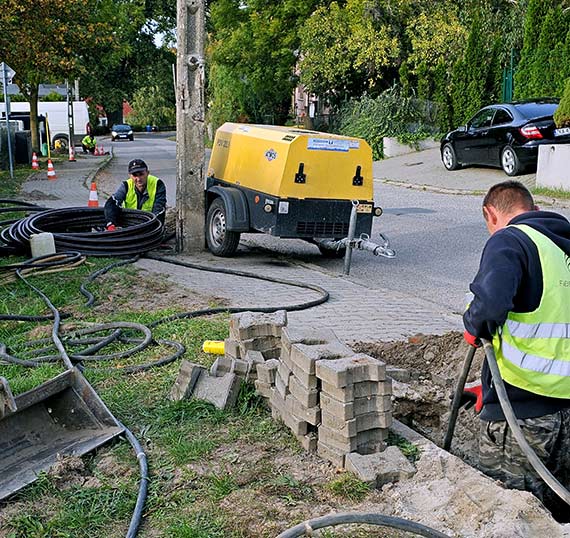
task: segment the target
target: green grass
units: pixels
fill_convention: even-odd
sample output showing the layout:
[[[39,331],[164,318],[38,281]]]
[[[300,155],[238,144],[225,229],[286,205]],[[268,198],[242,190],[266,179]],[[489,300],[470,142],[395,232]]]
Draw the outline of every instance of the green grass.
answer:
[[[389,430],[387,442],[388,446],[397,446],[403,454],[409,461],[413,463],[419,459],[420,455],[420,449],[415,445],[411,443],[403,437]]]
[[[362,481],[355,475],[349,472],[348,472],[341,475],[327,484],[326,488],[336,496],[355,502],[362,500],[370,493],[371,489],[369,485]]]
[[[535,195],[543,196],[545,197],[557,199],[570,199],[570,191],[561,189],[554,189],[543,187],[535,187],[530,190]]]

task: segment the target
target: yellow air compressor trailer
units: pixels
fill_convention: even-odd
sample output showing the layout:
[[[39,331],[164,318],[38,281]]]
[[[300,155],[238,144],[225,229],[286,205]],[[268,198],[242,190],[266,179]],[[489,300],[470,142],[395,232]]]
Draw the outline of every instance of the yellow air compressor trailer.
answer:
[[[382,235],[383,245],[377,245],[369,240],[373,217],[382,215],[382,208],[374,206],[371,148],[364,140],[289,127],[226,123],[217,130],[209,164],[206,182],[206,240],[211,253],[220,256],[232,256],[237,249],[241,232],[260,232],[283,238],[300,238],[316,244],[323,254],[333,256],[344,255],[346,248],[361,248],[391,258],[394,254]],[[353,215],[352,238],[348,237],[352,214]]]

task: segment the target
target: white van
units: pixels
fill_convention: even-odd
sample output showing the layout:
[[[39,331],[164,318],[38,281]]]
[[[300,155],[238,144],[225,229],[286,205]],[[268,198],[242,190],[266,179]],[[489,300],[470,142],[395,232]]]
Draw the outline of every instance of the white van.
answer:
[[[67,102],[63,101],[57,102],[48,102],[38,101],[38,115],[43,116],[47,116],[49,127],[52,146],[58,140],[63,146],[67,147],[68,139],[68,125]],[[78,143],[87,133],[87,126],[89,122],[88,107],[84,101],[73,101],[73,108],[74,130],[74,143]],[[17,117],[27,114],[29,118],[30,106],[28,102],[11,102],[10,107],[11,119],[21,119]],[[0,114],[3,119],[5,116],[5,105],[2,101],[0,104]]]

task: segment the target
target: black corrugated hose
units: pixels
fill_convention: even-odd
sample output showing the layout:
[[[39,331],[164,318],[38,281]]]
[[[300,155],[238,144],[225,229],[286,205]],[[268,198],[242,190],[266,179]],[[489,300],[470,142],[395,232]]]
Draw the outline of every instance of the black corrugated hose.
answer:
[[[29,242],[31,235],[46,232],[53,234],[57,252],[76,251],[84,255],[105,257],[114,256],[135,256],[158,247],[164,241],[164,227],[159,219],[150,212],[127,209],[122,210],[116,230],[111,232],[105,230],[104,208],[73,207],[71,208],[45,210],[14,222],[0,234],[5,249],[12,253],[26,254],[30,252]]]
[[[32,203],[9,199],[0,199],[0,214],[5,213],[17,213],[21,212],[28,213],[43,211],[48,209]],[[9,241],[7,233],[10,225],[11,225],[21,219],[19,218],[13,218],[2,220],[0,222],[0,256],[6,256],[20,253],[19,249],[14,246],[8,246]]]

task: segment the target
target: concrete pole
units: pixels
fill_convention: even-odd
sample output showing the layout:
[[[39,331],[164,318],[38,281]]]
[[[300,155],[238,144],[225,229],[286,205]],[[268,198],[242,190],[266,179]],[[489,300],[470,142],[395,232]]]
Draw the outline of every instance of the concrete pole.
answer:
[[[177,111],[177,190],[176,195],[177,217],[177,252],[190,253],[205,249],[204,225],[205,221],[204,168],[204,127],[205,121],[204,86],[205,7],[204,0],[177,0],[177,89],[176,93]]]
[[[14,167],[13,162],[14,162],[12,150],[11,136],[10,123],[10,98],[8,92],[7,71],[5,62],[1,64],[3,83],[4,96],[5,110],[5,114],[7,134],[7,142],[9,161],[9,168],[10,178],[13,179],[14,177]]]

